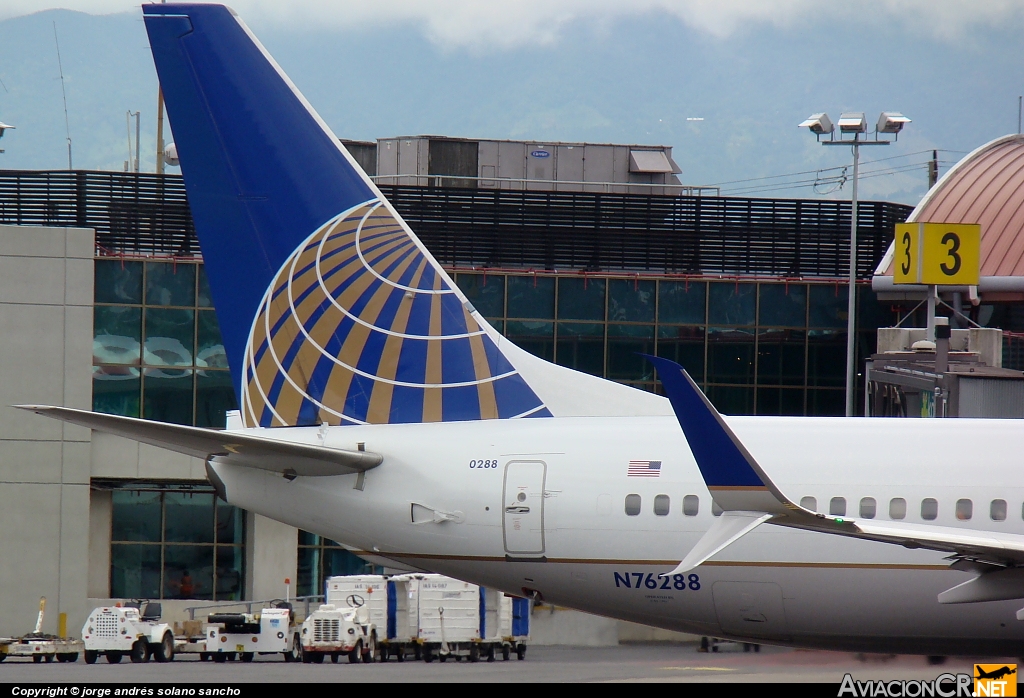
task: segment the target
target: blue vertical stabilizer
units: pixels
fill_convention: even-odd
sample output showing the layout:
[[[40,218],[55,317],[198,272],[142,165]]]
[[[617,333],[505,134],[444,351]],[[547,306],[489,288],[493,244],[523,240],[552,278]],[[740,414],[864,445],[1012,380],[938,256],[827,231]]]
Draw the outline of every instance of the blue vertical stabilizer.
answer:
[[[237,16],[225,6],[201,4],[144,4],[147,28],[245,427],[450,421],[551,416],[550,411],[498,347],[499,336],[484,321]],[[378,95],[348,94],[353,109],[376,108]]]

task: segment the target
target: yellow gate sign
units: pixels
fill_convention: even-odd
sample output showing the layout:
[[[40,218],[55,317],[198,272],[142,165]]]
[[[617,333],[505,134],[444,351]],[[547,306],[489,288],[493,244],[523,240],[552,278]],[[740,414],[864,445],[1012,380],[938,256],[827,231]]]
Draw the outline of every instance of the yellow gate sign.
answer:
[[[981,226],[976,224],[918,223],[896,224],[894,268],[894,284],[958,285],[978,285],[980,276],[980,238]]]

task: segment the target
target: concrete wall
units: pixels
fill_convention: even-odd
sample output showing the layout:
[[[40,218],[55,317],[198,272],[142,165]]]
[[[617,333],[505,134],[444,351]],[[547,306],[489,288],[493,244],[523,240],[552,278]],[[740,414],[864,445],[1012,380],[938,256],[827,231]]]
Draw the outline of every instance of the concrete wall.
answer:
[[[88,578],[90,450],[90,431],[7,407],[16,404],[46,404],[91,409],[92,324],[94,233],[89,229],[0,226],[0,357],[0,504],[5,530],[0,546],[0,635],[21,634],[33,630],[40,595],[48,597],[44,632],[57,632],[59,612],[67,613],[69,631],[80,627],[88,610],[86,584]]]
[[[250,512],[246,515],[246,581],[245,598],[253,600],[266,600],[285,597],[285,580],[290,579],[290,595],[294,596],[296,592],[297,552],[298,530],[299,529]]]

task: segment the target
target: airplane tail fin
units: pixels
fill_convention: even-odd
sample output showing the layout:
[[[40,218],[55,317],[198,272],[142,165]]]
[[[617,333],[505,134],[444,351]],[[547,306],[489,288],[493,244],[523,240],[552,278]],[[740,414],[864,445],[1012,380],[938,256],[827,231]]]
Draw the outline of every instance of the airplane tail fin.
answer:
[[[225,6],[202,4],[143,4],[146,26],[178,153],[245,427],[443,421],[552,415],[498,345],[502,338],[483,320],[239,18]],[[375,96],[352,94],[352,103],[373,106]]]

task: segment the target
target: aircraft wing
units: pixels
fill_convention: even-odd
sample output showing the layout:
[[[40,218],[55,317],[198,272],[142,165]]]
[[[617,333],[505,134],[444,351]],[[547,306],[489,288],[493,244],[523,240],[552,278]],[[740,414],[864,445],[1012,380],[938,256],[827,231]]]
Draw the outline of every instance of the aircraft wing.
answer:
[[[112,434],[206,460],[213,456],[224,456],[230,464],[261,469],[296,476],[327,476],[363,472],[379,465],[383,459],[380,454],[363,451],[350,451],[309,444],[291,442],[256,435],[166,423],[62,407],[31,405],[19,405],[18,408],[88,428]]]
[[[697,566],[763,522],[835,535],[900,545],[910,549],[926,549],[949,553],[954,567],[981,572],[980,576],[939,595],[942,603],[956,603],[1024,597],[1024,569],[1015,569],[1024,565],[1024,535],[934,525],[830,516],[805,509],[789,500],[766,474],[692,379],[679,364],[663,358],[646,356],[654,364],[706,484],[715,501],[725,512],[671,574],[682,573]],[[731,523],[724,523],[727,514]]]

